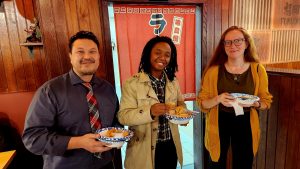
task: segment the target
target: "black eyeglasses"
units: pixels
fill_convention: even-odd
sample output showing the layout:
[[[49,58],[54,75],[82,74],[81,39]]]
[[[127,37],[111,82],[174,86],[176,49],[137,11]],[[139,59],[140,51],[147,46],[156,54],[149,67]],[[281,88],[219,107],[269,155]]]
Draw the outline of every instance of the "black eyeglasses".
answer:
[[[236,46],[240,46],[241,45],[244,40],[245,42],[245,39],[244,38],[240,38],[240,39],[229,40],[225,40],[223,41],[224,45],[224,46],[229,47],[233,44]]]

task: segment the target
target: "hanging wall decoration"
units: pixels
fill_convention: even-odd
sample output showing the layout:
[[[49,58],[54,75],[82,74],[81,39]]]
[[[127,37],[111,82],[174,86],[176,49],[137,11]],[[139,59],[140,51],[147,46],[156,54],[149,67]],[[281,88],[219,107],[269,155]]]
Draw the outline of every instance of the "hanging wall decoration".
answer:
[[[34,45],[35,46],[42,46],[42,36],[39,25],[39,21],[35,18],[34,19],[34,24],[30,26],[28,27],[30,28],[23,30],[28,33],[26,34],[28,35],[25,41],[25,43],[22,43],[21,46],[27,46],[27,47],[29,50],[29,54],[32,59],[34,55],[33,52]]]

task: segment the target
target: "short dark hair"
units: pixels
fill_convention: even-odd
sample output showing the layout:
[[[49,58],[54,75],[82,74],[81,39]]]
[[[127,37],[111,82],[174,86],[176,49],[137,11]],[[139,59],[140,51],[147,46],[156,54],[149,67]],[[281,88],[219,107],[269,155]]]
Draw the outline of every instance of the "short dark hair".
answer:
[[[171,38],[170,38],[166,36],[156,36],[154,37],[148,41],[143,50],[140,63],[139,66],[138,72],[142,72],[142,71],[149,74],[151,73],[151,65],[150,60],[151,52],[153,48],[156,44],[160,42],[164,42],[168,43],[171,48],[171,55],[170,62],[166,68],[165,67],[165,71],[167,75],[169,80],[173,81],[175,76],[175,72],[179,71],[178,70],[177,57],[177,52],[176,47]]]
[[[95,33],[93,33],[89,31],[80,31],[78,32],[69,39],[69,52],[73,51],[72,50],[73,44],[77,39],[88,39],[93,41],[97,46],[99,49],[99,42],[97,38],[94,34]]]

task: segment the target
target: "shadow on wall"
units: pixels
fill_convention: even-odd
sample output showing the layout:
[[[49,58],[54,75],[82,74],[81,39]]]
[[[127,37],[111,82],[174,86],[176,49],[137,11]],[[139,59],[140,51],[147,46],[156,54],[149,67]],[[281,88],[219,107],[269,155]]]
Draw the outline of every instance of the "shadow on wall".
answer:
[[[8,115],[4,114],[6,113],[0,112],[0,152],[5,151],[16,150],[16,155],[11,163],[8,168],[9,169],[20,169],[24,168],[37,169],[41,169],[43,165],[43,160],[41,156],[38,156],[31,153],[25,148],[21,139],[21,135],[19,134],[17,129],[12,126],[16,126],[10,122]]]

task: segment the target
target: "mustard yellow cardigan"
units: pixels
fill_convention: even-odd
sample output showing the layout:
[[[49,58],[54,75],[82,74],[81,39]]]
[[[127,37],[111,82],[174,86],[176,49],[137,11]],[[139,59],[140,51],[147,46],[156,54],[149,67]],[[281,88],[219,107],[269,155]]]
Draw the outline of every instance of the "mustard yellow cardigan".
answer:
[[[205,141],[205,146],[209,152],[212,160],[216,162],[219,160],[220,154],[220,143],[218,123],[218,105],[213,107],[209,109],[205,109],[201,107],[201,103],[203,100],[210,99],[218,95],[217,87],[218,75],[219,66],[213,66],[208,69],[203,79],[201,89],[198,94],[197,99],[197,103],[202,112],[206,113]],[[268,90],[268,79],[266,71],[264,67],[260,64],[253,62],[250,65],[255,88],[254,95],[260,97],[260,101],[267,105],[269,109],[272,101],[272,96]],[[260,136],[260,132],[259,119],[258,114],[255,108],[251,108],[250,113],[250,121],[252,133],[253,153],[255,156],[258,150]]]

